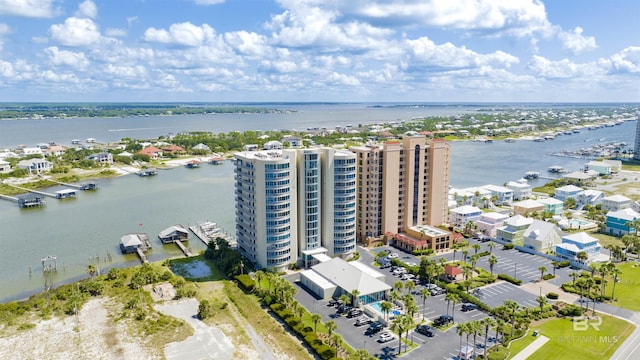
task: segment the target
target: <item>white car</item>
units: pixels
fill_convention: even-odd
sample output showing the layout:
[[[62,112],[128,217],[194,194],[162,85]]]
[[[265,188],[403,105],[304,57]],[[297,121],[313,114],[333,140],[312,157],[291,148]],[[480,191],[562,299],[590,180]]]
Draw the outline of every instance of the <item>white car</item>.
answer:
[[[390,253],[388,256],[389,259],[395,259],[399,257],[400,256],[396,253]]]
[[[387,332],[382,332],[377,342],[384,343],[388,342],[394,339],[393,335]]]

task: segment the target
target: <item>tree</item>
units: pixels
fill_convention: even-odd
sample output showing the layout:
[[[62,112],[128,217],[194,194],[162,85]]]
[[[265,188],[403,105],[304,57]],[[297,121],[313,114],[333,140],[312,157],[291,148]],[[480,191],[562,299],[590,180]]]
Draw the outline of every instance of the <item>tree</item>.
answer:
[[[452,293],[451,299],[452,305],[452,320],[454,320],[455,312],[455,305],[461,300],[459,295]],[[449,295],[448,293],[447,295]]]
[[[368,353],[370,352],[365,349],[357,349],[353,354],[349,356],[348,360],[375,360],[378,359]]]
[[[399,335],[399,341],[398,356],[401,352],[401,347],[402,343],[401,340],[402,334],[408,326],[408,317],[405,315],[401,315],[394,318],[394,319],[392,323],[391,329]]]
[[[488,244],[489,249],[489,253],[492,254],[492,251],[495,246],[496,246],[494,242],[492,241],[491,240]]]
[[[545,306],[548,302],[547,298],[544,296],[541,295],[537,297],[536,300],[538,303],[539,304],[541,313],[544,311],[544,304]]]
[[[583,263],[588,259],[588,255],[585,251],[581,251],[577,253],[576,258]]]
[[[329,332],[329,336],[331,336],[334,330],[335,331],[337,328],[337,326],[334,321],[328,321],[325,325],[325,326]]]
[[[472,247],[474,250],[474,255],[477,255],[479,250],[481,249],[481,248],[480,244],[473,244]]]
[[[401,281],[396,281],[393,285],[393,289],[399,292],[404,288],[404,283]]]
[[[462,349],[462,338],[467,332],[467,324],[465,323],[461,323],[456,326],[456,332],[460,337],[460,349]]]
[[[426,311],[426,301],[429,296],[432,296],[427,288],[423,288],[422,290],[421,288],[420,294],[422,298],[423,302],[423,320],[424,318],[424,311]]]
[[[556,269],[559,267],[560,263],[559,261],[552,261],[551,263],[553,271],[553,275],[555,278],[556,273]]]
[[[358,297],[360,293],[361,292],[357,289],[353,289],[351,293],[352,297],[352,302],[355,308],[356,307],[358,306]]]
[[[335,348],[335,357],[338,358],[338,351],[339,347],[343,344],[343,340],[341,336],[339,334],[335,333],[330,336],[330,341]]]
[[[340,301],[341,301],[346,305],[350,305],[351,303],[351,298],[348,294],[344,293],[339,297]]]
[[[538,269],[541,273],[540,277],[540,281],[543,281],[545,272],[547,271],[547,268],[545,266],[541,266],[539,267],[538,268]]]
[[[305,311],[304,307],[300,306],[296,306],[295,309],[296,314],[297,314],[300,321],[301,321],[303,314],[304,316]]]
[[[476,348],[477,334],[482,331],[482,326],[478,321],[474,320],[469,323],[469,329],[470,331],[473,335],[473,346],[474,350]]]
[[[487,344],[488,336],[488,332],[491,327],[496,326],[496,322],[490,317],[488,317],[481,320],[481,322],[484,327],[485,332],[484,341],[484,347],[483,347],[485,355],[485,358],[487,358],[486,355]]]
[[[510,313],[510,317],[511,333],[510,338],[513,338],[513,334],[516,316],[517,311],[519,310],[519,306],[518,303],[512,300],[504,300],[504,304],[506,308]]]
[[[87,265],[86,272],[92,277],[97,274],[97,269],[95,265],[91,263]]]
[[[314,326],[314,332],[317,332],[317,323],[321,321],[321,319],[322,319],[320,314],[315,313],[311,315],[311,321],[313,322]]]
[[[469,256],[469,251],[465,249],[465,250],[462,251],[463,257],[463,261],[466,262],[467,260],[468,254]]]
[[[615,292],[615,288],[616,284],[618,281],[618,276],[622,274],[622,272],[618,267],[614,267],[611,271],[611,273],[613,277],[613,284],[612,293],[611,297],[612,301],[615,301],[615,297],[614,296]]]
[[[414,282],[413,281],[409,281],[404,284],[405,289],[407,289],[407,294],[410,294],[413,289],[415,289],[416,286]]]
[[[392,303],[387,301],[383,301],[380,305],[381,309],[385,315],[385,319],[388,320],[388,316],[389,310],[390,312],[393,307],[393,305]]]
[[[491,255],[488,260],[489,265],[491,273],[492,278],[493,277],[493,273],[494,267],[497,263],[498,262],[498,258],[494,255]]]
[[[572,278],[572,286],[574,286],[575,288],[576,283],[576,279],[580,277],[580,274],[576,272],[572,272],[568,275]]]
[[[211,305],[209,301],[205,299],[201,301],[200,300],[198,308],[198,312],[197,314],[199,319],[203,320],[211,316]]]

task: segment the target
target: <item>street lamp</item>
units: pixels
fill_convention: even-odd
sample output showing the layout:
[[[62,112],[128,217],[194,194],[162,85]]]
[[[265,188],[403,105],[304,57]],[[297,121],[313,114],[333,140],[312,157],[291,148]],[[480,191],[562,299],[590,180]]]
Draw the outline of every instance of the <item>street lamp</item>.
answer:
[[[514,263],[514,279],[517,279],[517,263]]]
[[[366,346],[367,340],[364,340],[363,345],[363,349],[366,350]]]

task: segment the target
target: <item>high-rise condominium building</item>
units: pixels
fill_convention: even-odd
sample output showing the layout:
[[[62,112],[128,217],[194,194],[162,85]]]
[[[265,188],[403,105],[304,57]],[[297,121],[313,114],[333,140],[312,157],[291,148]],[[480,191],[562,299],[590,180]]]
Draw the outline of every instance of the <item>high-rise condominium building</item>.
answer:
[[[637,117],[636,126],[636,132],[634,148],[634,153],[633,158],[636,160],[640,160],[640,117]]]
[[[360,242],[371,237],[378,237],[388,233],[395,234],[417,225],[430,225],[435,226],[445,223],[447,219],[447,213],[450,161],[450,146],[445,141],[436,139],[427,142],[425,136],[404,136],[402,140],[389,141],[381,145],[355,147],[351,149],[357,155],[357,237]]]
[[[306,265],[316,253],[346,257],[355,252],[355,212],[356,176],[355,153],[328,148],[294,149],[278,151],[250,151],[235,153],[236,193],[236,232],[239,252],[263,268],[282,268],[302,260]]]

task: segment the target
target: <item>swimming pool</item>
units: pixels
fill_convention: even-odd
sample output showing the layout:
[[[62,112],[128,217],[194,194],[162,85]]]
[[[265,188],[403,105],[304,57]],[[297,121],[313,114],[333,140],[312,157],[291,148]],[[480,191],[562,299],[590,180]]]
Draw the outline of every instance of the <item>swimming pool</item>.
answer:
[[[381,305],[382,301],[377,301],[379,302],[376,302],[368,304],[370,306],[376,311],[382,315],[384,315],[384,313],[381,308]],[[394,310],[390,311],[390,314],[396,315],[396,316],[401,314],[401,312],[397,310]]]
[[[598,226],[594,223],[586,220],[581,219],[577,219],[573,218],[575,219],[569,219],[568,222],[570,228],[573,229],[587,229],[592,228]]]

